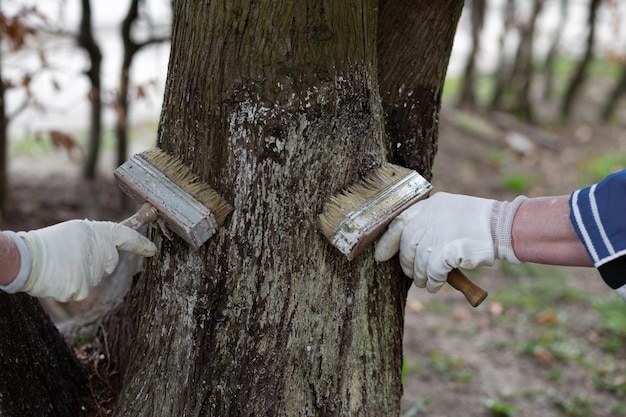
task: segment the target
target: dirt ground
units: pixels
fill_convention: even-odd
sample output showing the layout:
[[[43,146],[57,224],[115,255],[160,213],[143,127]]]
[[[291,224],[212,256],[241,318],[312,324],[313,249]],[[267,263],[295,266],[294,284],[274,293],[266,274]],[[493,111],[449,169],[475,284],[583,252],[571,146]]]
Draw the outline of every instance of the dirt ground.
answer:
[[[460,294],[447,287],[435,296],[412,288],[407,304],[404,346],[405,363],[402,413],[404,417],[423,415],[434,417],[533,416],[592,416],[596,417],[626,415],[624,389],[626,365],[622,351],[612,352],[606,349],[601,316],[590,304],[591,299],[608,299],[614,296],[593,270],[568,268],[552,269],[496,266],[473,272],[472,277],[491,293],[488,299],[476,309],[468,305]],[[529,129],[507,119],[482,123],[480,118],[444,108],[433,181],[435,190],[463,193],[498,199],[510,199],[520,193],[531,196],[565,194],[582,185],[578,174],[597,156],[626,151],[626,137],[623,126],[594,126],[583,121],[551,133]],[[79,168],[61,151],[54,151],[52,155],[36,156],[18,152],[11,160],[11,197],[7,219],[0,226],[5,229],[26,230],[74,218],[121,220],[124,214],[120,212],[117,189],[110,176],[89,183],[78,179]],[[529,305],[521,303],[527,293],[540,295]],[[111,171],[113,164],[105,159],[100,166],[103,172]],[[560,276],[555,288],[541,286]],[[559,341],[562,352],[544,340]],[[579,296],[558,297],[560,292]],[[543,298],[541,291],[553,291]],[[47,169],[41,170],[45,158]]]
[[[621,350],[613,353],[605,351],[602,318],[590,305],[592,299],[612,300],[614,296],[592,268],[574,268],[509,266],[497,265],[472,272],[472,277],[491,294],[482,305],[474,309],[454,290],[448,286],[435,296],[413,287],[409,294],[406,316],[404,344],[405,363],[404,416],[424,415],[433,417],[530,416],[626,416],[626,399],[624,395],[626,363]],[[439,151],[435,161],[433,184],[436,191],[456,192],[498,199],[509,200],[520,194],[531,196],[567,194],[583,185],[586,177],[580,174],[599,164],[606,164],[605,169],[620,169],[619,163],[606,160],[624,161],[626,142],[623,126],[596,126],[582,121],[550,133],[506,122],[507,128],[490,129],[503,125],[492,118],[483,126],[477,118],[474,126],[466,129],[463,119],[468,116],[444,108],[440,132]],[[507,304],[507,300],[528,296],[523,292],[539,293],[534,302]],[[524,178],[521,191],[510,178]],[[604,378],[612,378],[612,390],[600,381]],[[560,354],[556,344],[562,344],[566,354]],[[559,296],[561,291],[577,296]]]

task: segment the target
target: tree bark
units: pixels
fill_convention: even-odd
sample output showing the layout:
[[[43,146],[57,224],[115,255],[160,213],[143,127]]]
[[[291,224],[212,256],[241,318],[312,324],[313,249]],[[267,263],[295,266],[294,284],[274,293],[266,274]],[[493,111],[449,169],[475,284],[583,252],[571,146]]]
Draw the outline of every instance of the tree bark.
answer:
[[[338,2],[311,0],[300,2],[199,2],[175,1],[170,63],[158,136],[158,145],[181,159],[234,206],[234,212],[220,231],[196,252],[175,236],[171,242],[153,227],[152,236],[159,249],[132,287],[115,332],[123,377],[116,415],[151,416],[392,416],[400,411],[403,314],[407,285],[395,263],[374,264],[371,250],[350,263],[319,233],[317,219],[326,200],[387,159],[388,144],[399,140],[405,147],[395,157],[429,172],[435,147],[440,96],[452,40],[462,1],[450,1],[432,6],[425,0],[414,6],[412,27],[400,36],[411,36],[415,55],[397,64],[398,74],[392,74],[392,44],[378,48],[378,1]],[[379,90],[378,50],[381,54],[381,86],[385,84],[387,110],[406,102],[412,106],[408,121],[399,121],[405,111],[394,111],[392,124],[386,123]],[[380,16],[383,36],[390,36],[388,24],[410,6],[408,2],[381,2]],[[403,133],[403,138],[389,138],[384,126],[398,126],[391,134]],[[406,76],[408,90],[395,89]]]
[[[79,397],[87,387],[86,375],[74,354],[42,308],[36,299],[24,294],[8,295],[0,291],[0,415],[4,417],[43,416],[78,416],[80,412],[80,404]]]
[[[438,121],[444,82],[457,23],[462,11],[463,2],[458,0],[448,0],[438,2],[401,0],[403,1],[380,1],[379,33],[378,40],[380,90],[384,108],[387,134],[385,143],[390,161],[416,170],[428,180],[432,177],[432,168],[437,146]]]

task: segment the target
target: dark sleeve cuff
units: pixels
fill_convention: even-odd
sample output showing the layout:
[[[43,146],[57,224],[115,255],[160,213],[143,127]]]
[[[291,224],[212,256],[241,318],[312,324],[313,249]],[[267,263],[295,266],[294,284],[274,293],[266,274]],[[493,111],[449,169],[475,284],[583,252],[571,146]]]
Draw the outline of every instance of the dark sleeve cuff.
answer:
[[[596,268],[613,261],[626,255],[626,169],[610,175],[601,182],[580,190],[575,191],[570,197],[570,218],[573,226],[579,238],[584,245]]]

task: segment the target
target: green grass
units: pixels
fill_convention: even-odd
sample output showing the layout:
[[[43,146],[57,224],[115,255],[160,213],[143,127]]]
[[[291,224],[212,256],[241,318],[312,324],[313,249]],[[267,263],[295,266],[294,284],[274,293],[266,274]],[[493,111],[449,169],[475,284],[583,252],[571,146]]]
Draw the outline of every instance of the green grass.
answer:
[[[27,137],[9,141],[8,152],[9,158],[19,155],[37,156],[44,156],[48,154],[53,150],[53,146],[48,139],[31,136],[25,136]]]
[[[592,402],[589,398],[582,396],[576,395],[569,398],[554,398],[553,401],[555,406],[560,410],[567,416],[574,417],[590,417],[594,415],[593,406]]]
[[[8,153],[9,157],[21,155],[36,157],[45,156],[54,151],[64,151],[55,147],[46,131],[39,135],[29,135],[22,137],[9,138]],[[129,141],[137,140],[146,141],[146,136],[149,143],[154,141],[152,138],[157,128],[157,121],[139,126],[131,128],[128,133]],[[114,150],[116,148],[117,140],[116,134],[114,129],[107,128],[102,130],[100,149],[106,151]],[[77,145],[85,149],[87,148],[87,129],[83,131],[73,132],[63,132],[71,137]]]
[[[600,181],[610,174],[626,167],[626,152],[611,152],[606,154],[595,157],[583,162],[578,177],[578,182],[581,187],[585,187]]]
[[[618,337],[626,338],[626,311],[624,301],[615,296],[610,297],[597,297],[592,300],[592,306],[600,315],[600,320],[601,330],[611,335]]]
[[[470,369],[465,366],[462,358],[450,355],[445,355],[434,349],[431,353],[431,363],[435,370],[437,370],[446,380],[456,382],[469,383],[471,380],[471,374]]]
[[[507,190],[515,193],[522,194],[527,193],[530,189],[537,181],[536,177],[527,174],[519,173],[510,173],[506,174],[503,174],[501,178],[501,183],[503,187]]]
[[[494,400],[490,398],[484,398],[480,399],[487,409],[488,409],[492,416],[497,417],[510,417],[523,411],[511,404],[504,402]]]
[[[602,346],[607,352],[619,354],[626,348],[626,310],[624,307],[624,302],[615,295],[610,296],[594,298],[591,303],[593,308],[599,315],[599,331],[602,336]]]
[[[427,406],[434,401],[434,397],[428,397],[425,399],[415,404],[401,416],[404,417],[414,417],[419,415],[423,413],[422,412],[426,410]]]
[[[528,263],[520,265],[502,264],[501,268],[505,275],[512,277],[509,285],[496,291],[494,299],[509,307],[516,307],[534,314],[546,306],[568,301],[578,301],[584,298],[584,294],[579,290],[567,284],[568,275],[561,268]]]

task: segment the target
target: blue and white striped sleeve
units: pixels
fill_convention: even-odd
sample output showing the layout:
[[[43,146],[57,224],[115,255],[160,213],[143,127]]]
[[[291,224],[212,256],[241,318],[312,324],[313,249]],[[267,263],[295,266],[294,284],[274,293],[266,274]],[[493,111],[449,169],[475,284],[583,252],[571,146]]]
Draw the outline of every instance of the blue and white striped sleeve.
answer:
[[[575,191],[570,197],[570,219],[579,238],[584,245],[595,266],[606,283],[617,292],[620,297],[626,301],[626,169],[607,176],[602,182],[580,190]]]

